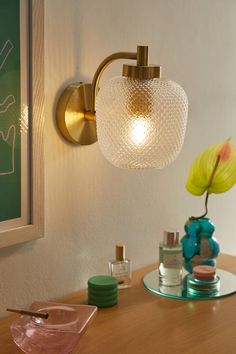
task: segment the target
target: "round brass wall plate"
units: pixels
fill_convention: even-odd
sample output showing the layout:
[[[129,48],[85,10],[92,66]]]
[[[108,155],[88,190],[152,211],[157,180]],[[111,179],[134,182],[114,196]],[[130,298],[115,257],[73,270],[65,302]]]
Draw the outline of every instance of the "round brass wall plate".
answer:
[[[70,142],[74,144],[84,145],[88,145],[92,144],[97,141],[96,124],[95,117],[95,113],[90,112],[91,102],[91,84],[77,83],[79,84],[73,84],[66,88],[60,97],[56,109],[56,120],[59,130],[65,139]]]

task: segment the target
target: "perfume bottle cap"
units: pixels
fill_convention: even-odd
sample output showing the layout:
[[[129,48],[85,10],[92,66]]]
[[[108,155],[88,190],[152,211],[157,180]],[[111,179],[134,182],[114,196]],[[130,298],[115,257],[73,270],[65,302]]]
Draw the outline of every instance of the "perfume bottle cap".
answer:
[[[123,245],[116,245],[116,261],[123,261],[125,258],[125,246]]]
[[[164,231],[164,244],[167,245],[172,246],[170,245],[175,245],[179,243],[179,232],[177,231]]]

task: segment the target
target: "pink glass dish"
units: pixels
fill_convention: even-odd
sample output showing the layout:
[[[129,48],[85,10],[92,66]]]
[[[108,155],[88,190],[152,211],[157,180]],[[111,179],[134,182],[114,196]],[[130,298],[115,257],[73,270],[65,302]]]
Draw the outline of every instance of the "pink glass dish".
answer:
[[[16,345],[25,353],[38,354],[64,354],[71,353],[80,340],[81,336],[85,331],[87,327],[91,322],[97,311],[97,307],[85,305],[76,305],[47,302],[35,302],[31,304],[30,309],[34,311],[48,312],[48,319],[44,319],[37,317],[32,317],[23,315],[17,318],[10,326],[13,339]]]

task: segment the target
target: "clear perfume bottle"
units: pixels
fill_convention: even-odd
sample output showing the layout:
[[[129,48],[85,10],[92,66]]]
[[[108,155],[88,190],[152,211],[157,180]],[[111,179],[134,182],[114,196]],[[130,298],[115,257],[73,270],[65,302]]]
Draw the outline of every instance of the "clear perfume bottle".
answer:
[[[159,263],[160,261],[159,270],[159,278],[160,284],[167,286],[176,286],[182,284],[182,268],[183,262],[182,249],[182,245],[179,241],[179,232],[172,232],[164,231],[164,237],[163,242],[160,243],[159,248]]]
[[[125,258],[125,246],[123,245],[117,245],[116,248],[116,259],[114,260],[109,261],[109,273],[118,280],[118,288],[126,288],[131,286],[131,273],[132,271],[131,266],[131,262],[129,259]]]

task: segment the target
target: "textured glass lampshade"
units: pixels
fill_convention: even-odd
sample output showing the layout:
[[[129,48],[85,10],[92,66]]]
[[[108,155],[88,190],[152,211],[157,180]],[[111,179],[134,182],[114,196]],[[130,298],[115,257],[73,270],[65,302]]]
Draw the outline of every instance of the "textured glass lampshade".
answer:
[[[121,168],[162,168],[175,160],[181,149],[183,144],[186,127],[188,106],[187,96],[181,86],[174,82],[169,80],[156,78],[149,80],[143,80],[119,76],[109,80],[102,85],[97,96],[96,105],[96,115],[98,142],[101,150],[105,157],[114,165]]]

